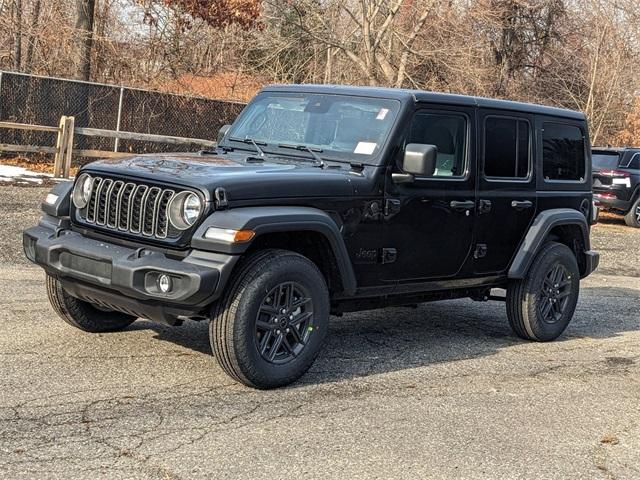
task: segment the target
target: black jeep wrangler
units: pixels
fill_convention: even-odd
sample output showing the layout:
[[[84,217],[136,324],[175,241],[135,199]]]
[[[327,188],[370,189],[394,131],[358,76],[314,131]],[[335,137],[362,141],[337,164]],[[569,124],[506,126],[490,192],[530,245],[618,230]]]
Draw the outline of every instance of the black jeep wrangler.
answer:
[[[594,200],[599,209],[611,211],[623,215],[626,225],[640,229],[640,148],[593,148],[592,153],[593,181]]]
[[[220,130],[218,149],[191,154],[146,155],[93,162],[82,169],[74,181],[57,185],[44,201],[42,222],[24,232],[25,256],[45,269],[50,304],[66,322],[87,332],[121,330],[140,317],[175,325],[186,319],[209,320],[211,346],[220,365],[234,379],[257,388],[279,387],[295,381],[312,365],[326,337],[330,314],[462,297],[506,301],[508,319],[518,337],[537,341],[552,341],[564,331],[575,312],[580,280],[597,268],[598,254],[590,250],[589,236],[592,211],[590,146],[585,118],[581,113],[534,105],[463,96],[394,89],[291,85],[266,87],[231,125]],[[492,295],[492,289],[506,289],[506,296]]]

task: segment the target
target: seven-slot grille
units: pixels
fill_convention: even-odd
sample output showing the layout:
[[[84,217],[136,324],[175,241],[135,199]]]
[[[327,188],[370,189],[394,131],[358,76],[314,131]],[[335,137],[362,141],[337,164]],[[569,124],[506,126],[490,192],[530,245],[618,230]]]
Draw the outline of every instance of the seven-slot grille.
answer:
[[[91,197],[85,208],[80,211],[80,216],[86,223],[150,237],[162,239],[173,236],[178,233],[170,224],[168,216],[168,206],[170,201],[176,193],[174,190],[106,178],[94,177],[92,181]]]

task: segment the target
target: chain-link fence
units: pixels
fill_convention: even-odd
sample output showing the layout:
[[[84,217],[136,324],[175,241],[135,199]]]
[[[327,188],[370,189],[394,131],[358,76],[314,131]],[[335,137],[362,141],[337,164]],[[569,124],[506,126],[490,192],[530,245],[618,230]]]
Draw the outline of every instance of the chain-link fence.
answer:
[[[75,117],[75,126],[141,133],[215,140],[219,129],[223,125],[232,122],[245,105],[239,102],[216,100],[86,82],[0,71],[0,121],[53,126],[57,127],[63,115]],[[196,145],[184,145],[83,136],[77,135],[75,139],[74,149],[105,150],[137,153],[197,150],[203,147]],[[8,129],[2,128],[0,132],[0,144],[7,144],[52,146],[56,143],[55,133]]]

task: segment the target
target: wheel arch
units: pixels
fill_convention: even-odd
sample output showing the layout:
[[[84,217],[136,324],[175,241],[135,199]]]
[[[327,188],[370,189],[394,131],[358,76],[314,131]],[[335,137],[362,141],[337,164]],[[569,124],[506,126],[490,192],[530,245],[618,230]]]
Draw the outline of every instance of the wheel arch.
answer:
[[[350,295],[356,291],[356,278],[345,244],[337,224],[326,212],[312,207],[283,207],[247,207],[215,212],[208,217],[193,235],[191,246],[197,249],[239,255],[265,248],[280,248],[294,251],[305,256],[315,263],[324,275],[331,290]],[[205,238],[205,234],[209,227],[237,230],[252,230],[256,235],[248,242],[231,244]]]
[[[550,239],[566,245],[573,251],[579,266],[581,277],[590,274],[589,255],[590,247],[589,226],[583,213],[573,209],[560,208],[547,210],[537,215],[530,227],[513,260],[508,272],[508,277],[514,279],[521,279],[525,277],[537,253],[544,243]]]

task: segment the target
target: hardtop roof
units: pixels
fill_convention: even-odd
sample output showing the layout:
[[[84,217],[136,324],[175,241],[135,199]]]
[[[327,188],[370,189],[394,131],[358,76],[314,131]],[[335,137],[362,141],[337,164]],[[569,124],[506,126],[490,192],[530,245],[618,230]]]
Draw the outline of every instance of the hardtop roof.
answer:
[[[531,113],[581,120],[585,120],[585,116],[582,112],[566,109],[535,104],[456,94],[433,92],[418,90],[383,87],[350,86],[340,85],[293,84],[266,85],[261,91],[266,92],[298,92],[324,94],[336,94],[384,98],[416,103],[421,102],[428,103],[471,106]]]

